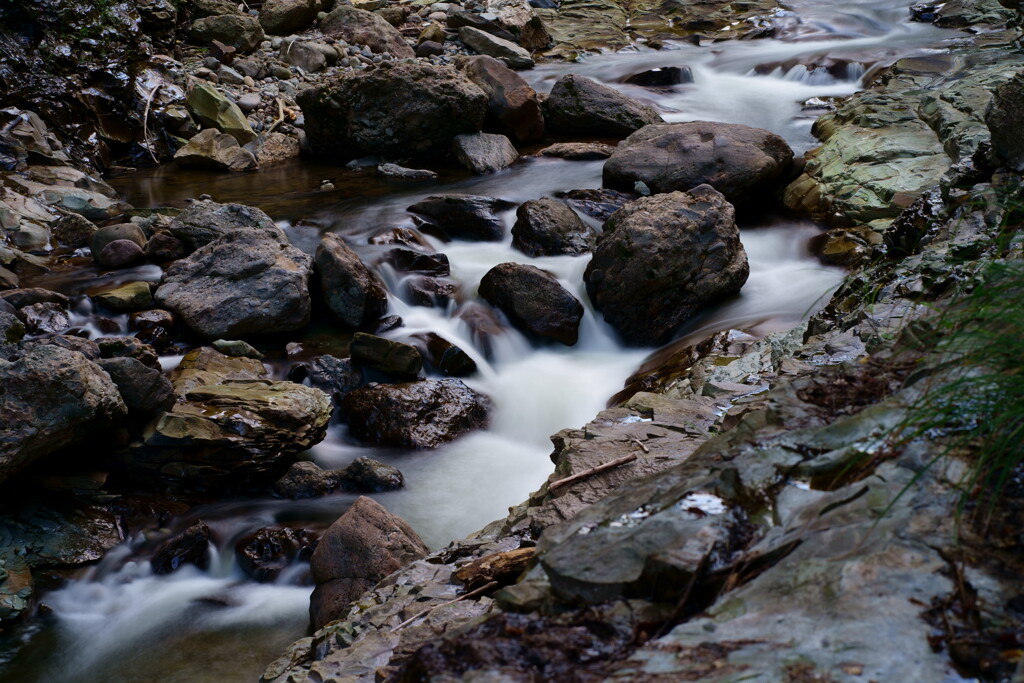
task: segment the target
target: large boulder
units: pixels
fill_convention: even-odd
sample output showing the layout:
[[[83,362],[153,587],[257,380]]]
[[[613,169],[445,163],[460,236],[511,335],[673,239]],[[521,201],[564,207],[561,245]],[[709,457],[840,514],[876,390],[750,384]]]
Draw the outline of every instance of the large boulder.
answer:
[[[1024,136],[1020,135],[1024,127],[1024,70],[996,88],[992,100],[985,113],[985,120],[991,133],[991,141],[993,152],[1012,169],[1019,172],[1024,171]]]
[[[459,27],[459,39],[468,47],[480,54],[496,58],[506,63],[511,69],[528,69],[534,67],[534,61],[528,51],[511,41],[501,38],[479,29],[468,26]]]
[[[216,40],[226,45],[232,46],[240,53],[248,53],[253,51],[260,45],[265,35],[258,19],[251,16],[239,14],[223,14],[198,19],[191,24],[190,35],[193,40],[199,43],[211,43]]]
[[[353,337],[349,347],[352,362],[359,367],[363,367],[395,377],[408,380],[416,378],[422,369],[423,359],[418,349],[411,345],[358,331]]]
[[[388,53],[396,59],[404,59],[416,57],[413,49],[405,43],[401,33],[380,16],[374,13],[347,5],[340,5],[325,16],[320,25],[320,30],[326,35],[331,35],[344,40],[351,45],[367,45],[373,53]]]
[[[738,292],[748,277],[749,267],[736,224],[734,210],[723,195],[708,185],[701,185],[687,192],[676,192],[639,199],[613,214],[607,221],[585,275],[587,291],[595,307],[630,345],[655,345],[667,342],[679,326],[704,307]]]
[[[316,587],[310,601],[310,617],[315,631],[342,615],[348,604],[382,579],[409,563],[426,555],[429,549],[407,523],[370,498],[360,497],[352,505],[323,535],[311,558],[311,568]]]
[[[213,86],[204,84],[195,84],[188,94],[186,100],[189,109],[204,127],[212,127],[235,138],[240,145],[247,144],[257,137],[238,105],[217,91]]]
[[[578,74],[568,74],[557,80],[544,104],[545,123],[550,132],[576,136],[590,135],[623,138],[647,125],[663,122],[661,116],[652,108],[642,104],[610,87]]]
[[[282,36],[305,29],[311,25],[319,9],[319,3],[315,0],[267,0],[260,9],[259,22],[264,31],[269,34]]]
[[[455,135],[480,131],[487,111],[487,96],[471,81],[453,68],[419,63],[385,63],[375,68],[341,75],[322,88],[304,90],[298,98],[306,120],[306,132],[313,151],[322,154],[333,154],[348,158],[368,155],[401,158],[448,151]]]
[[[577,342],[579,325],[584,311],[582,304],[558,283],[553,275],[536,267],[514,263],[504,263],[496,266],[486,273],[480,282],[479,293],[483,298],[506,314],[512,324],[525,333],[571,346]]]
[[[321,288],[327,305],[348,328],[357,329],[367,327],[379,319],[386,313],[388,304],[386,291],[379,278],[366,267],[352,250],[348,248],[340,237],[332,233],[327,233],[316,250],[315,261],[320,278]]]
[[[342,408],[348,419],[350,432],[357,438],[380,445],[408,448],[434,448],[455,439],[471,430],[487,425],[490,402],[486,397],[473,391],[458,379],[443,379],[394,384],[371,384],[348,393],[343,400]]]
[[[520,205],[516,212],[517,220],[512,229],[512,246],[530,256],[577,255],[588,253],[592,250],[596,241],[596,233],[581,220],[577,214],[562,201],[552,198],[542,198],[537,200],[530,200]]]
[[[127,410],[116,386],[107,373],[80,353],[52,345],[34,345],[12,362],[0,358],[0,482],[38,459],[61,449],[88,442],[104,432],[126,416]],[[12,323],[7,334],[17,336],[16,326]]]
[[[654,193],[686,191],[702,184],[709,184],[724,195],[731,203],[738,204],[764,194],[782,180],[792,164],[793,151],[781,137],[768,131],[737,124],[698,121],[647,126],[622,141],[605,164],[603,172],[604,186],[627,191],[633,190],[637,182],[643,182]]]
[[[456,159],[475,174],[486,174],[498,171],[510,166],[519,158],[519,154],[509,139],[505,135],[477,132],[477,133],[457,135],[453,141],[453,149]]]
[[[480,241],[500,241],[504,235],[504,226],[497,212],[514,208],[515,204],[504,199],[475,195],[447,194],[430,196],[408,207],[409,211],[424,219],[426,223],[435,227],[450,238]]]
[[[158,370],[147,366],[135,358],[127,357],[98,359],[97,363],[110,377],[115,384],[130,414],[136,416],[147,417],[171,408],[176,401],[171,382]]]
[[[488,56],[483,55],[466,59],[462,71],[488,96],[487,116],[485,122],[486,129],[505,134],[513,140],[520,143],[542,139],[544,132],[544,120],[537,94],[524,79],[499,60]]]
[[[240,146],[235,138],[214,128],[208,128],[191,138],[188,143],[175,153],[174,160],[179,166],[187,168],[206,168],[225,171],[240,172],[255,170],[259,167],[253,154]]]
[[[192,202],[171,221],[169,229],[173,236],[182,242],[192,250],[198,249],[231,232],[242,230],[256,230],[265,232],[281,240],[285,239],[284,233],[277,227],[269,216],[258,208],[240,204],[222,204],[208,200]]]
[[[292,331],[303,327],[309,322],[311,305],[308,284],[313,260],[284,240],[262,231],[234,231],[201,248],[188,257],[175,262],[167,269],[155,294],[158,303],[173,312],[193,330],[210,339],[233,339],[253,335]]]

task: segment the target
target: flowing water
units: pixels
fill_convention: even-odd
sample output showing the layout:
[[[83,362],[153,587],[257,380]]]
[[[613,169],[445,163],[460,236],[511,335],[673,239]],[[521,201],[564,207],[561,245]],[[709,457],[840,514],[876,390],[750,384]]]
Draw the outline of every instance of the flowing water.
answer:
[[[153,576],[139,538],[112,551],[99,565],[43,598],[53,615],[44,623],[21,634],[22,643],[0,661],[0,676],[13,680],[198,681],[252,681],[287,643],[305,634],[309,589],[300,585],[301,566],[274,584],[253,584],[236,567],[231,549],[235,540],[258,527],[286,523],[327,524],[343,512],[354,497],[342,494],[310,501],[236,500],[208,504],[175,521],[176,529],[203,518],[219,539],[212,568],[204,572],[189,566],[169,576]],[[509,231],[515,215],[506,213],[506,238],[502,243],[431,242],[448,256],[463,298],[472,299],[482,274],[505,260],[530,263],[551,271],[587,308],[576,347],[535,347],[513,330],[501,337],[489,357],[475,347],[466,327],[447,310],[411,306],[401,299],[401,276],[386,267],[380,270],[393,294],[390,313],[401,315],[405,326],[387,334],[398,339],[419,331],[435,332],[470,352],[480,371],[466,382],[492,398],[495,408],[491,427],[432,452],[407,452],[362,446],[348,438],[343,424],[332,425],[325,441],[307,454],[322,466],[340,467],[363,455],[394,464],[405,473],[406,489],[376,496],[389,509],[406,518],[434,549],[480,528],[526,498],[551,472],[549,435],[565,427],[579,427],[593,418],[652,349],[625,349],[589,305],[581,278],[589,257],[528,258],[511,248]],[[599,79],[658,107],[668,121],[713,120],[764,127],[784,136],[799,154],[815,145],[808,131],[822,104],[810,99],[847,95],[857,90],[871,66],[906,54],[931,50],[950,34],[905,21],[908,11],[877,1],[844,3],[841,10],[824,3],[795,3],[784,39],[672,46],[662,51],[627,50],[572,64],[545,64],[523,74],[540,91],[547,91],[558,76],[571,71]],[[386,248],[367,245],[366,238],[391,227],[412,225],[405,207],[432,193],[461,192],[499,196],[519,203],[569,189],[600,187],[602,162],[574,162],[530,156],[502,174],[473,178],[458,170],[444,169],[438,182],[424,185],[391,183],[339,167],[303,162],[245,175],[217,175],[162,168],[116,181],[135,206],[182,205],[186,199],[207,192],[220,202],[238,201],[260,206],[282,224],[299,248],[312,252],[324,230],[340,232],[369,264]],[[686,333],[738,327],[763,333],[787,327],[806,317],[841,280],[844,272],[820,265],[808,252],[807,241],[821,230],[812,223],[770,216],[743,226],[742,236],[752,271],[741,294],[693,322]],[[621,84],[625,77],[647,69],[688,65],[695,82],[660,91]],[[53,276],[66,292],[79,294],[95,284],[88,269]],[[332,347],[332,333],[314,329],[299,340],[310,356]],[[151,266],[128,274],[131,279],[159,279],[159,271]],[[818,67],[825,56],[844,62],[842,69]],[[288,367],[279,357],[270,364],[279,378]],[[322,179],[332,179],[335,191],[319,191]],[[83,305],[78,322],[89,324],[89,307]]]

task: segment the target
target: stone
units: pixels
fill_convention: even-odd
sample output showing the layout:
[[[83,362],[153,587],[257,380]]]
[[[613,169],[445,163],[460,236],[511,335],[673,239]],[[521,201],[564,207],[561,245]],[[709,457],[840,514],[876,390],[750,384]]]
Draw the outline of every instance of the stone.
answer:
[[[239,5],[231,0],[192,0],[191,5],[192,12],[194,17],[199,18],[232,14],[240,14]]]
[[[336,476],[341,487],[347,491],[366,493],[376,493],[395,490],[403,488],[405,484],[403,475],[397,468],[366,457],[360,457],[343,469],[337,471]]]
[[[220,93],[211,85],[195,84],[189,92],[186,101],[189,110],[205,128],[214,128],[235,138],[239,145],[244,145],[256,138],[256,133],[252,129],[242,111],[236,104]]]
[[[132,358],[137,360],[149,367],[157,370],[161,369],[159,358],[154,348],[136,337],[130,336],[109,336],[98,338],[96,342],[100,357],[107,359],[114,358]]]
[[[468,377],[477,371],[477,364],[463,349],[437,334],[432,332],[416,334],[413,338],[413,343],[427,362],[443,375],[453,377]]]
[[[209,528],[201,519],[179,534],[165,541],[156,551],[150,562],[153,573],[157,575],[164,575],[169,574],[179,569],[186,564],[191,564],[201,569],[208,569],[210,562],[210,545],[211,533]]]
[[[415,48],[415,56],[419,58],[427,58],[434,56],[443,55],[445,50],[444,44],[428,40],[421,43]]]
[[[504,237],[504,225],[496,213],[514,208],[515,204],[503,199],[476,195],[446,194],[430,196],[410,206],[409,211],[424,218],[427,223],[437,228],[451,239],[462,239],[478,241],[497,241]]]
[[[187,255],[190,251],[182,241],[175,237],[166,233],[158,232],[153,235],[147,242],[145,252],[147,258],[157,263],[162,263],[179,259]]]
[[[579,325],[583,315],[583,305],[565,289],[553,275],[533,266],[511,263],[504,263],[496,266],[485,274],[479,286],[480,296],[502,311],[514,326],[527,334],[571,346],[577,342]]]
[[[572,255],[576,256],[591,252],[596,242],[596,232],[581,221],[577,214],[562,201],[552,198],[525,201],[516,211],[517,220],[512,229],[512,247],[530,256]]]
[[[0,360],[0,413],[5,419],[0,422],[0,481],[5,480],[33,462],[56,451],[87,442],[103,434],[126,416],[127,410],[115,385],[104,371],[80,353],[52,345],[37,345],[28,349],[14,361]],[[8,338],[13,334],[8,326]]]
[[[315,19],[321,4],[315,0],[267,0],[260,9],[259,22],[264,31],[269,34],[282,36],[301,31],[309,27]]]
[[[320,22],[320,29],[323,33],[345,41],[350,45],[367,45],[373,53],[389,53],[394,59],[406,59],[415,57],[413,49],[404,40],[400,32],[381,17],[371,12],[346,5],[339,5]]]
[[[341,615],[349,603],[382,579],[410,562],[426,555],[428,550],[425,544],[405,521],[390,513],[377,502],[364,496],[357,499],[341,517],[333,523],[323,535],[311,558],[311,568],[316,587],[310,601],[310,616],[315,631]]]
[[[996,87],[990,104],[985,113],[985,121],[991,133],[992,150],[999,159],[1012,169],[1019,172],[1024,171],[1024,142],[1020,133],[1024,128],[1024,70],[1016,74],[1009,80]]]
[[[173,236],[184,243],[192,251],[204,246],[227,234],[239,231],[252,231],[261,232],[283,241],[286,237],[269,216],[260,209],[246,205],[230,203],[222,204],[209,200],[193,201],[171,221],[169,229]]]
[[[141,248],[146,247],[146,237],[143,231],[135,223],[121,223],[100,228],[94,232],[90,240],[90,249],[96,258],[108,244],[117,240],[130,240]]]
[[[445,42],[447,35],[443,27],[438,22],[434,21],[426,25],[420,32],[417,38],[417,42],[418,46],[426,42],[432,42],[440,44]],[[417,49],[417,57],[419,55]]]
[[[701,184],[711,185],[735,205],[742,206],[763,197],[786,178],[792,162],[793,151],[781,137],[768,131],[741,125],[698,121],[685,123],[659,124],[645,127],[623,140],[605,164],[603,172],[604,186],[620,190],[633,190],[637,182],[642,182],[654,193],[687,191]]]
[[[96,362],[111,378],[116,385],[131,417],[150,417],[160,412],[171,409],[176,400],[171,382],[158,370],[146,366],[134,358],[122,357],[101,359]]]
[[[328,65],[327,57],[324,51],[318,48],[315,43],[303,41],[287,41],[281,44],[280,57],[283,62],[299,68],[306,73],[314,73],[324,70]]]
[[[591,301],[629,345],[658,345],[669,341],[678,327],[704,307],[738,292],[748,277],[749,269],[745,252],[740,241],[733,208],[718,191],[707,185],[701,185],[688,192],[676,192],[638,199],[612,215],[606,223],[584,277]]]
[[[34,303],[23,307],[19,310],[18,315],[24,323],[27,330],[30,334],[60,333],[70,328],[70,320],[64,307],[59,304],[47,302],[45,303]]]
[[[233,47],[241,54],[253,52],[264,39],[264,33],[258,19],[251,16],[239,14],[224,14],[197,19],[191,24],[190,31],[190,37],[195,41],[201,43],[211,43],[215,40]]]
[[[351,359],[342,359],[327,355],[322,355],[313,359],[308,366],[306,378],[311,386],[318,388],[330,395],[335,403],[339,403],[346,393],[360,386],[363,382],[362,371],[355,367]]]
[[[433,171],[425,169],[411,169],[403,167],[393,163],[385,163],[377,166],[377,173],[382,177],[389,179],[417,182],[435,180],[438,178],[438,174]]]
[[[352,329],[358,329],[370,326],[382,317],[387,311],[387,293],[380,279],[366,267],[352,250],[348,248],[340,237],[332,233],[327,233],[316,250],[315,260],[320,279],[321,288],[327,305],[343,324]]]
[[[540,140],[544,133],[544,119],[537,93],[525,80],[502,62],[492,57],[483,55],[469,58],[463,63],[462,70],[488,97],[487,117],[485,121],[485,129],[501,133],[520,143]]]
[[[145,251],[133,240],[121,239],[108,243],[97,255],[96,259],[103,267],[116,269],[129,267],[145,260]]]
[[[313,462],[305,461],[300,461],[292,464],[286,473],[272,485],[272,490],[275,496],[282,498],[294,500],[321,497],[334,491],[340,486],[335,470],[324,470]]]
[[[449,14],[447,22],[450,29],[460,29],[468,26],[490,34],[496,37],[514,44],[516,39],[511,33],[500,26],[493,20],[485,17],[481,14],[463,10],[459,10]]]
[[[51,231],[53,235],[61,244],[74,248],[81,248],[89,245],[92,236],[97,230],[96,225],[79,214],[70,213],[63,216],[52,226]]]
[[[228,340],[218,339],[211,343],[212,348],[229,357],[242,357],[256,359],[261,359],[265,356],[254,347],[246,342],[241,340]]]
[[[260,135],[253,144],[254,154],[259,165],[263,167],[298,158],[301,152],[301,146],[299,140],[295,137],[276,132],[264,135]]]
[[[480,54],[496,58],[504,62],[512,69],[528,69],[534,67],[534,62],[529,52],[513,42],[504,39],[470,26],[459,27],[459,39],[468,47]]]
[[[486,5],[487,14],[494,16],[497,24],[513,35],[516,43],[531,52],[543,50],[550,46],[553,41],[552,37],[541,19],[535,12],[527,0],[487,0]]]
[[[304,113],[307,137],[313,153],[341,155],[345,159],[373,155],[389,158],[418,157],[448,151],[455,135],[481,130],[487,110],[487,97],[472,81],[450,67],[422,63],[388,62],[371,69],[342,74],[327,81],[324,86],[303,91],[297,98]]]
[[[207,128],[191,138],[186,145],[177,151],[174,156],[174,161],[183,168],[206,168],[225,171],[242,172],[258,169],[259,165],[253,154],[240,146],[235,138],[214,128]]]
[[[425,253],[411,249],[401,248],[395,248],[388,251],[384,256],[383,261],[390,264],[397,270],[409,273],[419,273],[440,276],[449,276],[451,272],[448,256],[442,253]]]
[[[567,74],[556,81],[543,105],[546,129],[551,132],[575,136],[591,135],[618,138],[623,138],[648,125],[662,122],[661,116],[652,108],[622,94],[610,87],[578,74]]]
[[[586,161],[608,159],[616,148],[602,143],[556,143],[542,149],[538,153],[542,155],[577,161]]]
[[[18,350],[17,346],[22,340],[26,333],[25,325],[18,319],[13,310],[3,310],[4,306],[0,306],[0,360],[7,360],[14,356],[16,351]],[[13,309],[8,305],[7,307]]]
[[[401,379],[415,379],[422,369],[422,357],[417,349],[413,346],[362,332],[357,332],[352,339],[349,350],[354,364]]]
[[[157,303],[175,313],[179,319],[199,334],[211,339],[232,338],[292,331],[302,328],[309,322],[311,306],[308,284],[312,268],[312,259],[287,242],[263,231],[241,230],[228,233],[168,267],[155,294]]]
[[[615,212],[638,197],[636,194],[607,189],[578,189],[559,194],[569,206],[579,213],[595,218],[603,222]]]
[[[208,53],[212,58],[225,65],[229,65],[233,63],[237,51],[235,47],[223,43],[217,40],[213,40],[209,48]]]
[[[439,278],[427,276],[408,277],[404,281],[408,301],[414,305],[421,306],[446,308],[449,302],[455,299],[458,292],[457,287],[451,281]]]
[[[475,174],[488,174],[501,170],[510,166],[519,158],[519,154],[509,139],[503,135],[478,132],[479,133],[457,135],[453,140],[453,150],[457,160]]]
[[[264,527],[242,537],[235,545],[235,553],[239,566],[245,574],[258,582],[272,583],[287,569],[297,562],[309,560],[317,543],[317,535],[307,530],[287,527]]]
[[[693,82],[693,75],[691,69],[686,66],[670,66],[651,69],[627,77],[623,82],[650,88],[664,88]]]
[[[244,113],[250,113],[259,108],[262,104],[262,99],[259,93],[246,93],[237,98],[236,103]]]
[[[131,313],[128,318],[128,329],[132,331],[141,331],[155,329],[160,329],[168,331],[173,330],[175,323],[174,315],[169,311],[161,309],[151,309]]]
[[[49,303],[56,304],[65,309],[69,307],[70,301],[67,296],[44,288],[18,288],[0,292],[0,299],[17,309],[37,303]]]
[[[371,384],[348,393],[341,404],[348,421],[350,431],[354,437],[377,445],[418,449],[431,449],[451,441],[472,430],[486,427],[490,410],[490,401],[484,396],[473,391],[458,379],[443,379],[394,384]]]
[[[118,287],[91,295],[93,300],[105,307],[118,311],[133,311],[146,308],[152,305],[153,300],[149,282],[137,281],[127,283]]]

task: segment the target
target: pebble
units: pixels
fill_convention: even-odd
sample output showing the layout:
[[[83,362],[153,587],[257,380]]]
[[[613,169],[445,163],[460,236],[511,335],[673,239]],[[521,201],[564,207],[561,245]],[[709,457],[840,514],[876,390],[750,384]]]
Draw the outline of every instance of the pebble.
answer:
[[[244,85],[248,86],[249,87],[253,87],[255,86],[255,82],[253,78],[252,77],[248,75],[244,77],[243,81]]]

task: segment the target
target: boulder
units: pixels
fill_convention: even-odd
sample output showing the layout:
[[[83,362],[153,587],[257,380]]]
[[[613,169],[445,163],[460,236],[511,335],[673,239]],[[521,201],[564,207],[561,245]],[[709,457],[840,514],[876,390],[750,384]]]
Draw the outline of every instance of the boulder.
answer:
[[[480,241],[500,241],[504,235],[504,225],[496,212],[514,208],[515,204],[504,199],[475,195],[447,194],[430,196],[407,208],[411,212],[424,218],[427,223],[437,228],[450,238]]]
[[[61,449],[88,442],[103,433],[126,416],[127,410],[116,387],[107,373],[80,353],[49,344],[33,345],[13,362],[0,359],[0,413],[4,418],[0,423],[0,482],[38,459]],[[12,326],[8,326],[7,337],[11,337]]]
[[[369,334],[358,332],[352,338],[349,349],[354,364],[398,378],[413,379],[417,377],[422,369],[422,356],[414,346]]]
[[[473,391],[459,380],[443,379],[394,384],[371,384],[351,392],[345,396],[342,407],[347,417],[350,431],[356,438],[379,445],[419,449],[434,448],[462,436],[466,432],[486,426],[490,409],[490,399]]]
[[[480,54],[492,57],[501,60],[513,69],[528,69],[534,67],[534,62],[529,52],[515,43],[470,26],[464,26],[459,29],[459,39],[468,47]]]
[[[19,318],[23,321],[27,330],[31,334],[60,333],[70,328],[70,320],[64,307],[57,303],[42,302],[30,304],[21,308],[18,313]]]
[[[147,241],[145,252],[147,258],[157,263],[164,263],[168,261],[173,261],[184,257],[191,251],[181,240],[167,233],[157,232]]]
[[[179,534],[167,540],[159,547],[150,561],[153,574],[162,575],[170,574],[186,564],[191,564],[201,569],[208,569],[210,562],[210,541],[211,533],[209,528],[201,519]]]
[[[710,185],[723,194],[731,203],[742,205],[763,196],[780,182],[785,180],[793,159],[792,149],[781,137],[768,131],[737,124],[698,121],[647,126],[631,135],[620,143],[604,166],[603,177],[605,187],[628,191],[633,190],[637,182],[643,182],[654,193],[686,191],[702,184]]]
[[[396,248],[388,251],[384,256],[383,261],[391,265],[397,270],[410,273],[418,273],[439,276],[445,276],[450,275],[450,263],[447,255],[440,253],[425,253],[403,248]]]
[[[264,167],[299,157],[301,152],[301,146],[299,140],[295,137],[272,131],[270,134],[260,135],[253,144],[253,152],[259,166]]]
[[[378,503],[367,497],[360,497],[352,505],[323,535],[311,558],[311,569],[316,586],[310,601],[310,615],[314,631],[341,616],[349,603],[382,579],[409,563],[426,555],[429,549],[405,521],[390,513]]]
[[[349,5],[340,5],[324,17],[320,24],[320,29],[324,34],[345,40],[349,45],[367,45],[373,53],[389,53],[394,59],[407,59],[415,57],[413,49],[407,44],[399,31],[389,24],[386,20],[372,12],[355,8]]]
[[[1024,171],[1024,138],[1020,135],[1024,127],[1024,71],[1016,74],[1009,80],[996,87],[991,101],[985,113],[985,120],[991,133],[992,149],[996,156],[1014,170],[1019,172]]]
[[[261,231],[234,231],[201,248],[188,257],[175,262],[167,269],[155,294],[156,301],[173,312],[186,324],[201,335],[213,339],[292,331],[302,328],[309,322],[311,305],[308,285],[313,259],[283,240]]]
[[[4,310],[0,306],[0,360],[5,360],[13,356],[17,350],[17,346],[22,340],[26,333],[25,325],[16,316],[14,312]]]
[[[587,135],[622,138],[648,125],[662,122],[662,118],[654,109],[620,93],[614,89],[578,74],[567,74],[557,80],[543,106],[546,128],[551,132],[574,136]]]
[[[90,239],[89,245],[93,255],[97,257],[108,244],[117,240],[129,240],[144,248],[147,241],[145,234],[139,226],[133,223],[122,223],[103,227],[96,230]]]
[[[584,311],[582,304],[558,283],[553,275],[533,266],[511,263],[504,263],[496,266],[486,273],[481,281],[479,289],[480,296],[504,313],[512,324],[525,333],[571,346],[577,342],[579,325]]]
[[[100,337],[95,344],[99,352],[99,357],[108,359],[113,358],[132,358],[151,368],[159,370],[161,367],[158,355],[153,347],[134,336],[112,337]]]
[[[510,166],[519,158],[519,154],[508,138],[503,135],[478,132],[477,133],[457,135],[453,140],[453,150],[457,160],[468,169],[477,174],[488,174],[501,170]]]
[[[265,356],[259,350],[246,342],[241,340],[227,340],[219,339],[211,343],[212,348],[225,355],[231,357],[243,357],[255,359],[261,359]]]
[[[272,490],[275,496],[282,498],[295,500],[320,497],[335,491],[339,486],[336,470],[324,470],[313,462],[305,461],[300,461],[292,464],[286,473],[272,485]]]
[[[562,201],[552,198],[543,198],[536,200],[530,200],[520,205],[516,213],[517,219],[512,229],[512,246],[530,256],[577,255],[588,253],[592,250],[596,241],[595,231],[584,223],[575,212]]]
[[[246,144],[256,138],[256,133],[252,129],[240,108],[232,101],[217,91],[212,85],[195,84],[189,92],[186,99],[189,111],[198,119],[202,126],[214,128],[235,138],[240,145]]]
[[[145,251],[134,241],[120,238],[109,243],[96,255],[96,259],[99,264],[106,268],[116,269],[129,267],[145,260]]]
[[[446,279],[428,276],[415,276],[407,278],[404,282],[408,301],[412,304],[417,306],[445,308],[456,296],[458,291],[454,283]]]
[[[360,457],[343,469],[337,471],[337,478],[340,485],[344,490],[365,493],[374,493],[395,490],[403,488],[405,484],[403,475],[397,468],[366,457]]]
[[[285,35],[303,30],[312,24],[319,10],[319,3],[315,0],[267,0],[260,9],[259,22],[265,32],[272,35]]]
[[[306,120],[306,131],[311,148],[315,153],[339,155],[348,158],[371,155],[393,158],[405,158],[449,151],[454,135],[481,130],[487,108],[487,97],[473,82],[452,68],[421,63],[389,63],[374,68],[340,75],[321,87],[304,90],[298,98]]]
[[[690,83],[694,81],[691,69],[686,66],[669,66],[651,69],[632,75],[624,79],[625,83],[651,88],[666,88],[681,84]]]
[[[372,325],[387,312],[387,294],[379,278],[366,267],[352,250],[348,248],[340,237],[332,233],[327,233],[316,250],[315,260],[320,279],[321,288],[327,304],[344,325],[354,330]]]
[[[473,374],[478,370],[475,362],[463,349],[433,332],[416,334],[413,338],[413,342],[428,363],[446,376],[459,377],[466,377]]]
[[[153,304],[152,294],[149,283],[142,281],[135,281],[92,295],[92,299],[97,303],[105,307],[119,312],[124,311],[132,311],[147,308]]]
[[[614,213],[630,202],[637,198],[636,194],[607,189],[575,189],[560,195],[569,206],[579,213],[595,218],[603,222]]]
[[[61,217],[51,228],[52,235],[60,243],[69,247],[78,248],[88,246],[91,239],[98,227],[80,214],[70,213]]]
[[[0,292],[0,299],[16,309],[39,303],[51,303],[56,304],[63,308],[67,308],[70,304],[69,298],[61,293],[42,288],[16,288]]]
[[[282,61],[289,65],[297,67],[306,73],[314,73],[324,70],[328,65],[327,55],[317,43],[306,41],[286,41],[281,44],[279,55]],[[332,53],[336,56],[336,52],[331,48]]]
[[[222,204],[208,200],[192,202],[171,221],[169,228],[173,236],[185,244],[192,251],[206,245],[231,232],[253,230],[267,233],[280,240],[287,239],[284,234],[267,214],[257,208],[245,205],[232,203]]]
[[[586,161],[607,159],[614,152],[615,147],[601,143],[556,143],[542,149],[537,153],[541,155],[576,161]]]
[[[486,0],[486,14],[494,16],[497,24],[514,36],[515,42],[530,52],[542,50],[550,46],[554,40],[528,0]]]
[[[138,417],[148,417],[171,408],[175,402],[175,396],[171,382],[158,370],[145,365],[135,358],[121,357],[115,358],[101,359],[95,362],[112,378],[131,416]]]
[[[464,74],[479,87],[488,98],[487,113],[485,129],[501,133],[520,143],[538,140],[544,136],[544,120],[537,94],[524,79],[500,61],[490,56],[481,55],[467,59],[462,67]]]
[[[336,403],[340,403],[344,395],[362,384],[362,372],[354,366],[351,359],[342,359],[327,355],[315,357],[308,365],[305,378],[311,386],[318,388],[329,394]]]
[[[241,147],[235,138],[214,128],[207,128],[190,139],[187,144],[175,153],[174,160],[180,166],[186,168],[206,168],[225,171],[240,172],[258,169],[258,162],[251,152]]]
[[[191,24],[190,35],[195,42],[209,44],[216,40],[226,45],[232,46],[240,53],[244,54],[254,51],[264,39],[264,33],[258,19],[249,15],[235,14],[223,14],[198,19]]]
[[[657,345],[669,341],[678,327],[704,307],[738,292],[748,277],[749,269],[745,252],[741,243],[733,209],[722,194],[707,185],[701,185],[688,192],[677,192],[638,199],[612,215],[606,223],[584,277],[589,295],[595,307],[630,345]]]
[[[283,571],[298,561],[308,560],[317,544],[317,534],[304,529],[269,527],[263,527],[239,539],[234,548],[239,566],[246,575],[259,582],[274,582]]]

